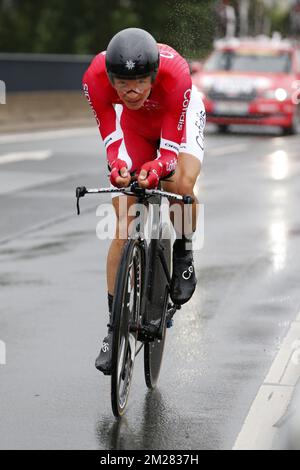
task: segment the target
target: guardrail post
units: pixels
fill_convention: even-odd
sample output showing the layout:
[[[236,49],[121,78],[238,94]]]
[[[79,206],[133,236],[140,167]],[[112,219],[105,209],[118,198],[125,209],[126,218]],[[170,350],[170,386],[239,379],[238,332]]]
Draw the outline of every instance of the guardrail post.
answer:
[[[0,104],[6,104],[6,85],[4,81],[0,80]]]

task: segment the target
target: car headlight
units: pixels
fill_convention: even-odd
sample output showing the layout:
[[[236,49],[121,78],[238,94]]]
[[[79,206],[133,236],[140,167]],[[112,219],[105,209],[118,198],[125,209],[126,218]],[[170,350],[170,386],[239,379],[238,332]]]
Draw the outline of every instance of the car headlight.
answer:
[[[288,97],[288,93],[285,89],[281,88],[279,88],[275,90],[275,97],[278,101],[282,102],[286,100]]]
[[[288,91],[282,88],[278,88],[273,90],[268,90],[263,93],[263,97],[267,99],[275,99],[280,102],[283,102],[287,100],[289,96],[289,95]]]

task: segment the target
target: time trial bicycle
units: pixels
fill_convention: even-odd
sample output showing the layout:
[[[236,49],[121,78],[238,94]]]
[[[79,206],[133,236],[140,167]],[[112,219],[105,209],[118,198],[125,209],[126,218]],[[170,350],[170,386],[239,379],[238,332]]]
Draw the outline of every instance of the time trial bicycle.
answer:
[[[135,358],[143,349],[144,353],[144,370],[146,386],[150,389],[155,389],[159,376],[164,350],[166,335],[166,328],[171,326],[173,316],[181,307],[173,304],[170,300],[171,268],[171,233],[168,224],[162,221],[161,207],[163,198],[188,204],[192,204],[194,199],[190,196],[183,196],[163,191],[159,188],[155,190],[149,190],[140,188],[135,180],[129,188],[122,189],[112,188],[88,189],[82,186],[76,189],[77,206],[78,216],[80,212],[80,199],[85,196],[93,194],[122,193],[128,196],[135,196],[137,201],[136,220],[135,228],[125,244],[116,279],[112,312],[112,359],[111,382],[111,402],[114,415],[119,418],[124,415],[128,399],[133,373]],[[147,241],[144,233],[146,214],[150,207],[154,210],[150,223],[150,241]]]

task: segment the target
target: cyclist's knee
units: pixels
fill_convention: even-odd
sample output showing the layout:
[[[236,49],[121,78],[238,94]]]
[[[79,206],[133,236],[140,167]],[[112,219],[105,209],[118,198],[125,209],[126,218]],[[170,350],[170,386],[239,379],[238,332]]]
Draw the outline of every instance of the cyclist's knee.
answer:
[[[171,181],[163,181],[162,184],[162,189],[167,192],[173,193],[177,193],[177,174],[175,178]]]
[[[177,188],[178,194],[184,195],[193,194],[195,185],[196,184],[197,176],[196,178],[191,175],[189,175],[185,173],[181,173],[181,176],[177,183]]]
[[[197,158],[192,155],[181,153],[178,160],[178,167],[176,171],[177,173],[176,177],[177,189],[178,194],[184,195],[189,194],[193,194],[195,185],[198,177],[201,171],[201,162]]]

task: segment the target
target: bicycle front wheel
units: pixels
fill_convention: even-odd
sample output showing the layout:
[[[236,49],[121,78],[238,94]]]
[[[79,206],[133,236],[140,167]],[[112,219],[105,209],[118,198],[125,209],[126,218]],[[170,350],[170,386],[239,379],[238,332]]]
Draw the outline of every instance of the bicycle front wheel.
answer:
[[[124,413],[128,400],[136,354],[137,334],[140,312],[142,286],[143,268],[143,250],[139,240],[129,240],[124,250],[117,277],[115,290],[113,310],[113,331],[111,393],[112,409],[115,416],[120,418]]]

